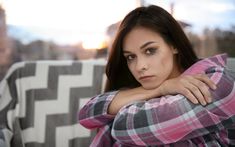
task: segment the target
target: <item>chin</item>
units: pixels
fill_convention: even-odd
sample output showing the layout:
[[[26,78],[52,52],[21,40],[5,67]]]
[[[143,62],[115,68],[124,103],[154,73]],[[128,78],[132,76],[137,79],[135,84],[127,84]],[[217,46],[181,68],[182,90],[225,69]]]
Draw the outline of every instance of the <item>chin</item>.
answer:
[[[155,85],[157,84],[143,84],[142,87],[147,90],[151,90],[156,88],[159,87],[160,84]]]

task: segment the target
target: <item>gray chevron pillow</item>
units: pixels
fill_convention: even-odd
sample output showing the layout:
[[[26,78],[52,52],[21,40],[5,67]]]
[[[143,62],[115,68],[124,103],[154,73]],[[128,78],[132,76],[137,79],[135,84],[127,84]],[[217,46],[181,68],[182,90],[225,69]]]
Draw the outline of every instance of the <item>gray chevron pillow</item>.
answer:
[[[105,79],[104,71],[105,67],[105,60],[86,60],[82,61],[46,61],[24,62],[14,64],[9,70],[6,76],[2,81],[0,85],[0,147],[49,147],[88,147],[95,133],[82,127],[77,120],[77,112],[91,97],[102,92]]]

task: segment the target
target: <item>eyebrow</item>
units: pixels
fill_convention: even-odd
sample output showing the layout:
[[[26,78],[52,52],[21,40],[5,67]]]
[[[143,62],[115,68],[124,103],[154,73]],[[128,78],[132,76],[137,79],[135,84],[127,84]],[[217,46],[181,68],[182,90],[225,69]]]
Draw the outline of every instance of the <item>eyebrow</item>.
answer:
[[[154,41],[150,41],[145,43],[139,48],[142,49],[149,45],[149,44],[156,43]]]
[[[145,43],[141,46],[140,45],[140,49],[142,49],[149,45],[153,43],[157,43],[153,41],[150,41]],[[123,53],[132,53],[129,51],[123,50]]]

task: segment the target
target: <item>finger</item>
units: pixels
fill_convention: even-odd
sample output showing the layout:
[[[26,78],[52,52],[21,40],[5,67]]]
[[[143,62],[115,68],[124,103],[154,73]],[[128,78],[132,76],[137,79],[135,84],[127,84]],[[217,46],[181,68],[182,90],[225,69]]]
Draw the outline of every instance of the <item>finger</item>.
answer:
[[[187,86],[188,90],[193,94],[202,105],[206,105],[207,103],[204,96],[198,87],[192,84],[191,84]]]
[[[203,74],[197,74],[199,75],[195,75],[195,79],[196,78],[201,81],[208,85],[211,89],[215,90],[216,89],[216,85],[207,75]]]
[[[198,87],[204,97],[204,99],[205,99],[207,103],[211,103],[212,100],[211,93],[209,90],[209,87],[205,85],[206,84],[200,81],[199,82],[199,87]]]
[[[212,100],[211,94],[209,90],[209,88],[206,84],[201,81],[196,79],[193,79],[189,82],[192,82],[190,83],[197,87],[203,96],[204,100],[208,103],[210,103]]]
[[[184,96],[190,101],[195,104],[198,104],[199,103],[197,99],[189,90],[185,88],[184,90],[181,90],[180,94],[182,94]]]
[[[183,95],[187,97],[189,98],[187,99],[193,100],[195,101],[193,102],[197,102],[193,99],[197,98],[196,99],[198,103],[198,100],[202,105],[206,105],[206,103],[205,99],[203,95],[199,89],[197,85],[197,82],[198,84],[200,80],[199,80],[193,76],[184,76],[181,80],[181,85],[184,85],[177,88],[181,89]]]

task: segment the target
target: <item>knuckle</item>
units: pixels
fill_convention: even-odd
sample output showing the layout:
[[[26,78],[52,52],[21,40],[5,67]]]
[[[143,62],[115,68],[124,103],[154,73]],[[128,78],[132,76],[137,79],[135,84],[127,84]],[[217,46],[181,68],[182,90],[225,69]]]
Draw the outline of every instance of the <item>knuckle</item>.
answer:
[[[191,90],[195,92],[198,92],[198,88],[196,87],[192,87]]]
[[[190,94],[189,90],[185,89],[183,89],[182,92],[182,94],[186,95],[190,95]]]
[[[197,84],[199,88],[206,88],[207,87],[205,83],[201,82],[197,82],[199,83]]]

